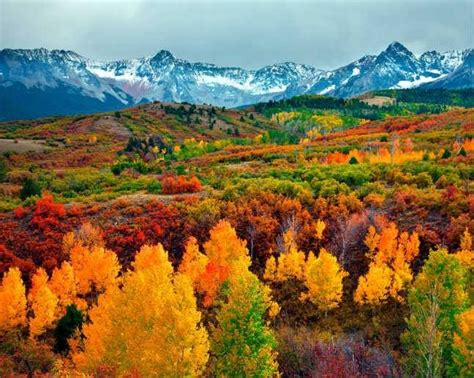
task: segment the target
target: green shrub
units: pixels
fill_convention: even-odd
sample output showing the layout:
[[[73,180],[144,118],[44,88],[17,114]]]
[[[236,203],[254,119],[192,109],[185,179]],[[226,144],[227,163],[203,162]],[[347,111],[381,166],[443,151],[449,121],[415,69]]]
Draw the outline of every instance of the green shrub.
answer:
[[[28,178],[23,182],[23,186],[20,192],[20,197],[23,201],[30,197],[35,196],[41,197],[41,188],[37,182],[33,179],[32,178]]]
[[[152,180],[147,186],[147,192],[153,194],[160,194],[162,190],[161,184],[159,181],[155,180]]]
[[[0,182],[6,181],[5,180],[7,176],[8,170],[8,168],[6,162],[3,158],[0,158]]]
[[[433,185],[433,181],[431,176],[427,173],[426,172],[422,172],[415,177],[415,184],[416,184],[418,188],[427,188]]]
[[[350,194],[350,189],[346,183],[340,183],[334,179],[320,180],[315,179],[311,181],[311,186],[316,197],[317,196],[328,198],[340,194]]]

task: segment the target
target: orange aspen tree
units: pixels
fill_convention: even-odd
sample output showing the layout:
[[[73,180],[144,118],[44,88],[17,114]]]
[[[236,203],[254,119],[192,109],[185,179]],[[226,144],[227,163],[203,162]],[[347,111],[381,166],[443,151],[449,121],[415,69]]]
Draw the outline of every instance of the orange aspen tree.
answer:
[[[82,244],[78,243],[72,249],[70,253],[70,258],[76,279],[77,285],[77,293],[85,295],[93,291],[103,292],[110,286],[116,284],[118,274],[120,270],[120,265],[115,253],[100,247],[85,248]]]
[[[58,300],[58,310],[62,315],[65,311],[67,306],[77,302],[76,282],[73,267],[69,262],[66,261],[62,263],[60,268],[55,268],[53,272],[49,282],[49,286],[52,292],[57,296]]]
[[[27,302],[25,292],[25,287],[22,280],[20,270],[15,267],[11,267],[4,275],[0,287],[0,330],[6,330],[21,326],[26,326],[26,314]]]
[[[325,222],[319,219],[318,219],[316,223],[316,237],[319,241],[320,240],[323,238],[323,233],[326,227],[326,226]]]
[[[179,272],[187,275],[191,280],[196,289],[201,274],[205,271],[208,261],[208,257],[200,252],[199,247],[197,241],[194,237],[190,237],[186,243],[185,247],[185,251],[179,268]]]
[[[103,234],[101,229],[90,224],[87,222],[82,224],[77,232],[70,232],[65,235],[63,239],[63,247],[65,252],[69,253],[76,244],[80,244],[86,248],[99,247],[106,247],[103,238]]]
[[[418,254],[420,242],[416,232],[410,234],[406,232],[399,233],[397,226],[393,223],[391,223],[378,234],[373,226],[370,227],[365,239],[365,243],[369,250],[368,255],[370,261],[369,271],[366,275],[359,278],[359,285],[354,296],[355,301],[361,304],[367,304],[378,305],[386,301],[390,296],[400,302],[404,301],[402,294],[406,289],[408,284],[412,281],[413,277],[410,264]]]
[[[209,307],[213,302],[223,282],[231,275],[239,275],[240,272],[248,270],[251,263],[248,250],[246,246],[246,242],[238,238],[235,230],[228,221],[221,220],[210,230],[210,238],[204,245],[204,250],[208,260],[204,271],[200,274],[198,286],[200,292],[204,293],[204,304]]]

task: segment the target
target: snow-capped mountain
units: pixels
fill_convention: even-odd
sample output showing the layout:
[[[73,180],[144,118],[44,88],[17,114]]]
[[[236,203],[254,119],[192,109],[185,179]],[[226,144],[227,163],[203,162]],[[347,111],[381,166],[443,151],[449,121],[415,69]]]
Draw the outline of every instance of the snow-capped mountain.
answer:
[[[150,57],[109,62],[101,62],[88,59],[71,51],[38,49],[28,50],[5,49],[0,51],[0,119],[31,118],[54,114],[86,113],[111,110],[153,100],[198,103],[210,103],[218,106],[235,107],[263,101],[275,100],[301,94],[323,94],[341,97],[351,97],[371,90],[391,88],[408,88],[422,86],[456,88],[473,87],[473,49],[440,53],[432,50],[417,57],[401,44],[394,42],[377,56],[368,55],[343,67],[330,71],[322,71],[311,66],[289,62],[267,66],[257,70],[248,70],[236,67],[222,67],[205,63],[193,63],[174,57],[169,51],[163,50]]]
[[[221,106],[238,106],[271,99],[276,95],[283,93],[292,85],[310,85],[321,71],[309,66],[292,63],[285,63],[268,66],[256,71],[233,67],[219,67],[212,64],[200,63],[192,63],[176,58],[168,51],[162,50],[153,57],[107,63],[92,61],[86,61],[87,69],[101,80],[118,87],[130,94],[138,101],[146,101],[155,100],[200,103],[209,103]]]

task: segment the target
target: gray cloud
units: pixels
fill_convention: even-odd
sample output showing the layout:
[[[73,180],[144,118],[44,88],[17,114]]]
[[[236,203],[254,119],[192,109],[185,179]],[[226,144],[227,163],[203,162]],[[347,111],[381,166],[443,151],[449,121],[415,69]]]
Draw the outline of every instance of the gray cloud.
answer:
[[[333,68],[347,63],[365,54],[374,54],[385,48],[388,43],[398,40],[417,53],[433,49],[441,51],[473,47],[473,2],[460,0],[430,1],[378,1],[374,0],[356,1],[253,1],[242,0],[238,2],[210,1],[167,2],[161,1],[48,1],[0,0],[0,47],[21,48],[45,47],[70,49],[90,58],[105,60],[152,55],[161,49],[169,49],[175,56],[192,61],[203,61],[217,64],[256,68],[272,63],[288,61],[311,64],[320,68]]]

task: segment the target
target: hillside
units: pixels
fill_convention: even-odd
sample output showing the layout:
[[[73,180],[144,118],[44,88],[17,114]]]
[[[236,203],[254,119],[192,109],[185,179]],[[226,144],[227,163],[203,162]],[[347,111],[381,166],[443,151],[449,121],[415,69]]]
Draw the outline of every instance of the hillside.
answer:
[[[406,320],[413,309],[412,288],[445,277],[424,268],[442,258],[448,276],[461,274],[461,256],[471,262],[470,235],[474,233],[473,209],[474,147],[474,114],[469,95],[462,91],[387,91],[369,95],[396,98],[390,105],[372,106],[360,100],[307,95],[230,110],[213,106],[154,102],[112,112],[0,123],[0,274],[15,275],[30,298],[51,298],[33,302],[37,313],[41,313],[40,303],[53,308],[48,319],[34,317],[9,327],[18,333],[5,333],[3,345],[14,345],[0,352],[8,369],[27,371],[31,359],[42,372],[71,371],[89,358],[90,340],[106,338],[115,352],[115,341],[141,349],[151,324],[166,332],[174,336],[172,346],[186,342],[206,354],[207,333],[191,340],[187,337],[220,323],[226,307],[237,330],[255,327],[265,336],[268,366],[284,376],[331,376],[336,366],[344,371],[341,376],[402,376],[406,356],[403,332],[408,329]],[[58,322],[71,316],[99,319],[113,310],[114,320],[105,334],[89,331],[103,322],[85,320],[84,340],[60,336]],[[463,299],[474,294],[461,278],[453,290]],[[151,322],[130,322],[137,310]],[[89,371],[114,373],[101,365]],[[43,282],[49,282],[40,294],[36,288]],[[149,315],[150,307],[160,311],[159,316]],[[203,371],[213,365],[204,358]],[[420,284],[420,274],[432,274]],[[125,353],[123,358],[134,358],[135,354]]]

